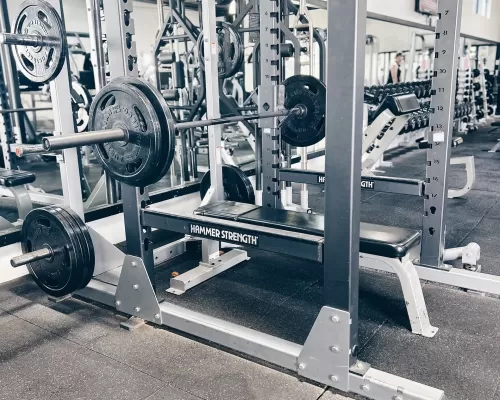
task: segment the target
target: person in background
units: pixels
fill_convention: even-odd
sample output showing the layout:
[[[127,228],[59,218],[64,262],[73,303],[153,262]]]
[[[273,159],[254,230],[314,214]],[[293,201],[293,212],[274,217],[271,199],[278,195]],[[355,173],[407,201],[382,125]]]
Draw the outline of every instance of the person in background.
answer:
[[[397,53],[394,64],[391,66],[387,83],[389,84],[394,83],[400,83],[401,81],[401,65],[404,59],[402,53]]]

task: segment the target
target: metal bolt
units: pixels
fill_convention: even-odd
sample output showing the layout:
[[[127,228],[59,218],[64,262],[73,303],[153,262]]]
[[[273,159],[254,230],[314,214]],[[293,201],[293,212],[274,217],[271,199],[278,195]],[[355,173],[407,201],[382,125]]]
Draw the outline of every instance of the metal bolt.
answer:
[[[133,287],[134,290],[138,290],[139,287],[138,284],[134,284]]]
[[[298,367],[300,370],[304,370],[305,368],[305,364],[301,363],[300,363]]]
[[[332,375],[329,377],[332,382],[338,382],[339,379],[338,376],[334,375]]]
[[[154,318],[155,316],[155,319],[160,319],[160,314],[155,314]]]
[[[331,316],[331,321],[334,323],[338,323],[340,320],[338,316],[334,315],[335,316]]]
[[[331,352],[335,353],[339,353],[340,351],[339,347],[335,346],[331,346],[330,349]]]
[[[141,309],[139,308],[141,307],[135,307],[134,311],[135,309],[135,313],[136,311],[138,313]]]
[[[362,385],[361,388],[363,391],[368,392],[370,389],[369,385]]]
[[[115,304],[116,306],[120,306],[121,302],[122,301],[117,300],[116,302],[115,300]]]
[[[135,262],[131,262],[131,266],[134,267],[138,266],[137,265],[137,263]]]

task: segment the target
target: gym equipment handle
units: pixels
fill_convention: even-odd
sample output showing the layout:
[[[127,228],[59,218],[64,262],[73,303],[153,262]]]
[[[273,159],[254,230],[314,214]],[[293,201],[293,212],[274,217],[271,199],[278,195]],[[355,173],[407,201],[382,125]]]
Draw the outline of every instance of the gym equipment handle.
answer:
[[[15,257],[11,259],[11,266],[15,268],[40,260],[49,258],[53,256],[53,251],[48,248],[43,248],[32,252],[23,254],[23,255]]]
[[[45,37],[34,35],[15,34],[5,33],[0,33],[0,44],[11,45],[15,45],[36,47],[40,47],[45,46],[45,47],[54,46],[59,46],[62,42],[57,38]]]
[[[49,151],[65,149],[75,147],[104,143],[128,140],[128,132],[120,128],[106,130],[94,131],[82,134],[63,135],[44,138],[42,142],[44,150]],[[226,117],[216,119],[193,121],[178,123],[174,125],[175,129],[182,130],[200,127],[210,126],[266,118],[285,116],[292,114],[300,116],[308,114],[306,108],[300,105],[289,110],[281,110],[273,112],[249,115],[245,115]]]

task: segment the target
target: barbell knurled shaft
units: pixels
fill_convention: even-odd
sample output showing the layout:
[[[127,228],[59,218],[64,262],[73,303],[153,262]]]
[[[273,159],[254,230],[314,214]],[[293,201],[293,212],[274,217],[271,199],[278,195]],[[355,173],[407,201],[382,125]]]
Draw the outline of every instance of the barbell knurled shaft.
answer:
[[[299,113],[300,109],[295,109],[289,110],[281,110],[273,112],[256,114],[243,115],[224,117],[214,119],[191,121],[183,122],[175,124],[175,128],[179,130],[191,129],[194,128],[210,126],[225,124],[235,122],[239,122],[259,119],[276,117],[285,116],[292,112],[298,111]]]
[[[38,250],[28,253],[22,255],[11,259],[11,266],[15,268],[29,264],[29,263],[44,259],[47,259],[53,256],[53,251],[47,248],[43,248]]]

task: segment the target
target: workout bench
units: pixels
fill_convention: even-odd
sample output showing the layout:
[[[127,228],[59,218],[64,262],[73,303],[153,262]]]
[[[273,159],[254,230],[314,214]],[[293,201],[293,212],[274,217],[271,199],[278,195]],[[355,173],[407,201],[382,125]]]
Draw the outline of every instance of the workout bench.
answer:
[[[323,263],[323,244],[324,220],[322,215],[275,209],[228,201],[220,201],[199,207],[193,214],[180,215],[163,210],[155,210],[153,206],[143,211],[145,222],[155,227],[195,236],[241,245],[298,257]],[[430,324],[418,274],[409,256],[410,251],[420,244],[421,231],[361,223],[360,232],[360,265],[366,268],[381,270],[389,267],[394,271],[400,280],[412,331],[423,336],[433,337],[438,330]],[[169,293],[181,294],[200,283],[247,259],[246,251],[235,249],[207,263],[201,263],[198,267],[171,279]]]

